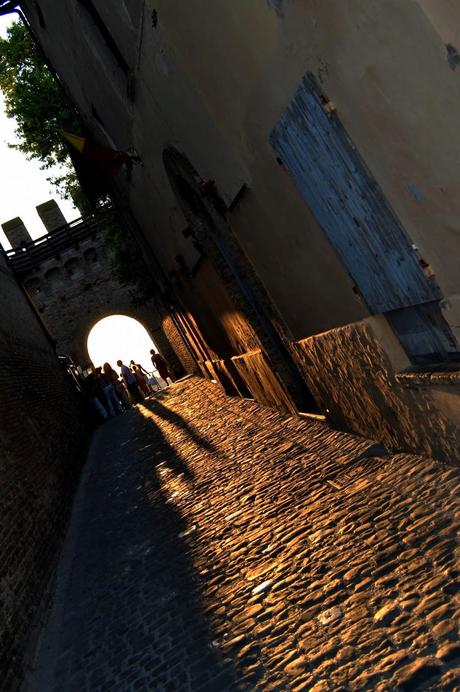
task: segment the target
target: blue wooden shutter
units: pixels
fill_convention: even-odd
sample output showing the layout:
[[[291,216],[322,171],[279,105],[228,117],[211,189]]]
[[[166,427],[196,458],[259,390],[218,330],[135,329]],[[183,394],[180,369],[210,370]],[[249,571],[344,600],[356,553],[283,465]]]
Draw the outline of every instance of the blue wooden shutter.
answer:
[[[297,185],[305,201],[348,270],[371,312],[379,313],[437,300],[441,297],[436,284],[424,274],[417,256],[401,224],[335,114],[326,112],[314,77],[308,73],[303,79],[284,115],[271,133],[270,141]]]

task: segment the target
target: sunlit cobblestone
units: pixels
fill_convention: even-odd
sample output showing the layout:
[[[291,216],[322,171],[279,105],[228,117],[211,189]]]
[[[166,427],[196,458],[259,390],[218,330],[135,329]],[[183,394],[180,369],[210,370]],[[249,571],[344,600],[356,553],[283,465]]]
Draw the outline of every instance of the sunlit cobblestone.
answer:
[[[460,687],[460,644],[458,638],[460,587],[458,534],[460,515],[460,473],[431,460],[407,454],[389,455],[377,444],[330,429],[318,422],[291,418],[249,402],[225,398],[216,387],[191,378],[170,388],[161,399],[154,399],[103,426],[96,435],[81,486],[56,585],[55,604],[30,683],[33,692],[128,690],[371,690],[416,689],[451,690]]]

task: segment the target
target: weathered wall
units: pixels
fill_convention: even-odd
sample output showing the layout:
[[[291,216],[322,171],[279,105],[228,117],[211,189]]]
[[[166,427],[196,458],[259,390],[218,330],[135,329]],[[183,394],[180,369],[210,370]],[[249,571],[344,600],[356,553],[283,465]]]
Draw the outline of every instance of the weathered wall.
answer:
[[[214,178],[228,202],[245,182],[251,189],[233,219],[234,230],[277,307],[297,339],[363,318],[368,313],[353,291],[352,283],[285,171],[278,166],[267,138],[306,71],[314,72],[337,107],[344,124],[426,261],[431,265],[446,296],[446,316],[453,324],[456,318],[448,308],[458,294],[458,249],[456,223],[460,196],[455,189],[455,162],[450,154],[458,137],[458,73],[450,68],[440,35],[419,4],[360,0],[345,5],[339,0],[317,3],[277,3],[277,12],[267,3],[221,1],[210,6],[198,0],[185,5],[177,0],[146,2],[143,23],[140,2],[132,3],[130,20],[121,27],[119,13],[110,12],[101,0],[94,2],[124,52],[135,79],[135,100],[128,98],[128,81],[93,28],[83,33],[85,44],[77,47],[67,40],[66,27],[90,27],[90,20],[78,3],[41,1],[47,30],[40,30],[33,9],[29,15],[43,43],[95,133],[122,148],[134,144],[144,160],[144,168],[137,169],[128,195],[141,225],[167,268],[174,266],[174,258],[188,244],[181,235],[184,222],[165,175],[160,154],[171,141],[184,150],[203,177]],[[80,77],[82,65],[92,65],[83,89]],[[157,11],[157,24],[152,23],[152,9]]]
[[[284,317],[300,336],[318,331],[338,323],[357,319],[367,313],[353,292],[351,282],[319,229],[300,200],[295,205],[296,194],[291,182],[280,172],[268,143],[268,134],[276,118],[271,102],[264,104],[265,111],[254,111],[255,123],[247,123],[246,110],[253,110],[251,91],[263,77],[262,62],[273,61],[269,53],[277,47],[279,19],[263,2],[258,10],[243,3],[231,10],[231,3],[221,3],[218,8],[191,3],[186,6],[162,3],[158,7],[158,25],[153,29],[151,19],[152,4],[147,2],[142,32],[139,26],[129,34],[139,51],[134,102],[128,99],[126,80],[101,42],[93,45],[94,33],[83,32],[87,47],[69,45],[64,27],[87,26],[88,19],[75,3],[60,3],[58,7],[46,0],[41,5],[46,21],[46,31],[37,31],[51,60],[58,68],[86,119],[96,135],[121,148],[134,145],[142,157],[144,166],[135,170],[132,184],[127,186],[121,176],[117,183],[126,189],[131,206],[140,225],[167,270],[174,269],[177,254],[187,255],[190,242],[181,235],[186,222],[173,193],[162,162],[162,152],[172,142],[185,152],[203,178],[213,178],[227,201],[233,199],[243,182],[250,185],[249,206],[243,213],[249,215],[248,227],[235,226],[250,258]],[[343,296],[339,311],[330,288],[318,289],[325,273],[334,278]],[[119,34],[116,16],[100,2],[95,2],[110,29]],[[91,65],[83,88],[80,77],[82,64]],[[309,296],[312,290],[318,291],[317,305],[310,306]],[[228,93],[223,95],[221,81],[226,82]],[[262,104],[269,95],[261,92],[259,97]],[[36,27],[36,19],[32,9],[29,14]],[[216,69],[206,69],[216,60]],[[95,121],[93,107],[101,118]],[[262,171],[267,180],[257,180]],[[207,28],[217,25],[217,32]],[[226,62],[227,48],[231,58]]]
[[[239,237],[296,336],[305,336],[358,318],[363,314],[329,250],[297,194],[283,170],[278,168],[266,139],[307,70],[315,73],[337,108],[345,126],[421,253],[431,266],[446,296],[458,294],[458,228],[459,196],[455,185],[456,167],[451,144],[458,142],[459,90],[458,71],[452,70],[439,34],[416,3],[357,0],[346,4],[338,0],[319,3],[283,3],[283,16],[271,12],[261,3],[215,3],[212,9],[197,1],[184,8],[177,2],[157,2],[160,20],[158,32],[153,39],[152,58],[162,48],[172,65],[169,74],[158,80],[168,109],[168,84],[176,80],[176,61],[202,99],[208,116],[226,139],[227,148],[237,156],[252,193],[241,206],[242,224],[235,223]],[[215,160],[219,154],[194,135],[194,141],[183,145],[193,158],[206,159],[200,169],[207,170],[232,197],[233,179]],[[308,304],[305,291],[321,285],[314,305]],[[335,291],[340,291],[341,301],[338,306]],[[324,282],[325,272],[331,281]]]
[[[404,355],[381,318],[372,318],[366,322],[346,326],[297,342],[299,357],[312,390],[333,424],[339,427],[381,440],[392,449],[417,450],[427,455],[450,462],[459,461],[460,431],[460,385],[457,374],[422,376],[411,374],[399,375],[385,352],[391,352],[398,365],[404,365]]]
[[[70,510],[72,495],[78,479],[87,438],[87,428],[76,392],[56,356],[50,342],[29,303],[10,272],[4,259],[0,256],[0,293],[2,300],[0,327],[0,356],[2,364],[0,375],[0,460],[2,482],[0,492],[1,523],[0,554],[0,580],[2,597],[0,603],[0,688],[14,691],[22,678],[22,656],[27,637],[46,587]]]

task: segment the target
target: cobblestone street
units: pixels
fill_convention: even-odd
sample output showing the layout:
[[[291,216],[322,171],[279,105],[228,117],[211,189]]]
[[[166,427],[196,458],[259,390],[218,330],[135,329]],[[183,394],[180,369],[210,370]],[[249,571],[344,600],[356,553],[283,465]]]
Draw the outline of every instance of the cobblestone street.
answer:
[[[460,618],[460,586],[458,536],[460,520],[460,472],[408,453],[388,456],[380,445],[337,431],[311,419],[293,419],[248,401],[226,398],[215,385],[190,377],[97,430],[77,498],[55,585],[54,601],[27,687],[33,692],[169,690],[219,691],[224,690],[460,690],[460,645],[457,628]]]

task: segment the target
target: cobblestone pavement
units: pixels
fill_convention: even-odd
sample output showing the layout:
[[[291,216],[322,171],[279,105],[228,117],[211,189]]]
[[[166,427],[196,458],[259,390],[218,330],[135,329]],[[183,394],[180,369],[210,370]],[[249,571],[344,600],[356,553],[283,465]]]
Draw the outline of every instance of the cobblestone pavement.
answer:
[[[314,690],[460,690],[460,584],[458,543],[460,472],[407,453],[387,456],[377,444],[333,430],[316,421],[289,418],[250,402],[225,398],[215,386],[193,378],[178,383],[165,393],[98,429],[81,485],[57,579],[54,605],[29,685],[33,692],[160,690]]]

